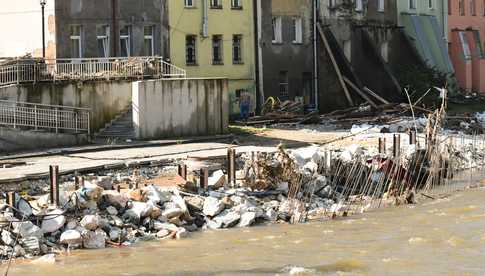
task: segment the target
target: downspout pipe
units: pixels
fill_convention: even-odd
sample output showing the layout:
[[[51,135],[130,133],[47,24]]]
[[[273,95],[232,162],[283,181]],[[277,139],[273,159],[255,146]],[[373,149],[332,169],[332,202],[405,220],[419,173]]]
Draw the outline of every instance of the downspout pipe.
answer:
[[[317,31],[317,26],[318,22],[317,17],[317,8],[318,10],[317,1],[319,0],[313,0],[312,7],[313,17],[312,15],[313,23],[313,72],[314,82],[313,86],[314,88],[314,92],[315,110],[319,110],[319,94],[318,90],[319,86],[318,71],[318,58]]]
[[[118,45],[119,41],[118,36],[119,33],[118,28],[118,23],[117,14],[118,8],[117,1],[119,0],[112,0],[112,26],[113,32],[112,30],[113,36],[112,42],[113,44],[113,51],[112,56],[117,57],[118,57]]]
[[[205,38],[209,37],[208,36],[208,9],[209,9],[208,5],[208,0],[203,0],[203,9],[202,26],[202,36]]]

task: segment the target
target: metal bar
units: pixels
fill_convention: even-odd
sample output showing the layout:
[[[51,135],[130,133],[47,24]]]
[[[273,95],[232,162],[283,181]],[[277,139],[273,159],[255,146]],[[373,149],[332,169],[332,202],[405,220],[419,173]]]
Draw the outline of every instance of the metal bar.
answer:
[[[386,154],[386,138],[379,138],[379,154]]]
[[[393,155],[396,159],[397,158],[400,156],[400,138],[401,138],[399,134],[395,134],[393,137]]]
[[[179,164],[178,167],[178,175],[182,177],[185,180],[187,180],[187,165],[183,164]]]
[[[15,192],[13,191],[11,191],[7,193],[6,203],[11,207],[16,207],[14,206],[15,204]]]
[[[49,171],[50,169],[50,201],[52,205],[58,206],[59,204],[59,168],[56,164],[56,166],[50,166]]]
[[[208,187],[208,178],[209,172],[208,168],[202,168],[200,171],[200,178],[199,182],[200,184],[200,188],[206,190]]]
[[[417,141],[416,136],[416,131],[414,130],[410,130],[409,135],[409,144],[411,145],[415,145]]]

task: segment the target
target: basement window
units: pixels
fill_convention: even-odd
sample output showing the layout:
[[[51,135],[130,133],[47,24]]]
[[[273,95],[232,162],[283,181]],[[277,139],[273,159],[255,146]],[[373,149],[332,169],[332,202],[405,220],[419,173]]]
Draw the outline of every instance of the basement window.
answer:
[[[97,27],[97,37],[98,53],[98,57],[107,58],[108,58],[110,54],[109,53],[110,39],[109,41],[110,33],[110,27],[107,25],[102,25]]]
[[[223,42],[222,35],[213,35],[212,40],[212,58],[213,56],[212,63],[214,65],[222,65],[223,63],[223,48],[222,40]]]
[[[224,8],[222,6],[222,0],[211,0],[211,9],[220,9]]]
[[[291,41],[295,44],[300,44],[303,42],[302,23],[302,18],[300,17],[295,17],[292,19],[293,29],[293,41]]]
[[[120,30],[120,53],[121,57],[130,57],[131,55],[131,26],[127,25],[123,26]]]
[[[272,20],[272,43],[276,44],[281,43],[282,43],[282,21],[281,17],[273,17]]]
[[[242,35],[238,34],[239,35],[233,35],[233,64],[243,64],[242,55]]]
[[[70,28],[71,57],[72,58],[82,58],[83,54],[82,49],[82,26],[80,25],[72,25]]]
[[[196,56],[196,36],[194,35],[187,35],[186,38],[186,64],[189,65],[196,65],[197,61]]]

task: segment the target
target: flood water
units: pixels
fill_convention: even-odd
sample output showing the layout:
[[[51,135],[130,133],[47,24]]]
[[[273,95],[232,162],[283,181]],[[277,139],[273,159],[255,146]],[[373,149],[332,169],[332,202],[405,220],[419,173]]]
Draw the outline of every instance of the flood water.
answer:
[[[145,242],[133,247],[92,251],[74,251],[71,255],[59,257],[55,265],[13,264],[9,275],[65,276],[84,275],[263,275],[287,274],[291,270],[307,271],[311,275],[485,275],[485,189],[475,189],[456,193],[447,198],[426,202],[420,205],[385,208],[349,218],[323,222],[316,222],[300,225],[278,225],[195,233],[185,240]]]

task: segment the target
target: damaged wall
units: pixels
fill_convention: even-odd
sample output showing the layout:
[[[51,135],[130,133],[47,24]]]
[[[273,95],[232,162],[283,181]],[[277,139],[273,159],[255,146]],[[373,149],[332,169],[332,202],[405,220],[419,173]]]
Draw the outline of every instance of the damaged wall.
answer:
[[[228,132],[229,115],[228,79],[174,79],[141,81],[133,83],[133,122],[137,139],[154,139],[171,137],[173,138],[224,134]]]

